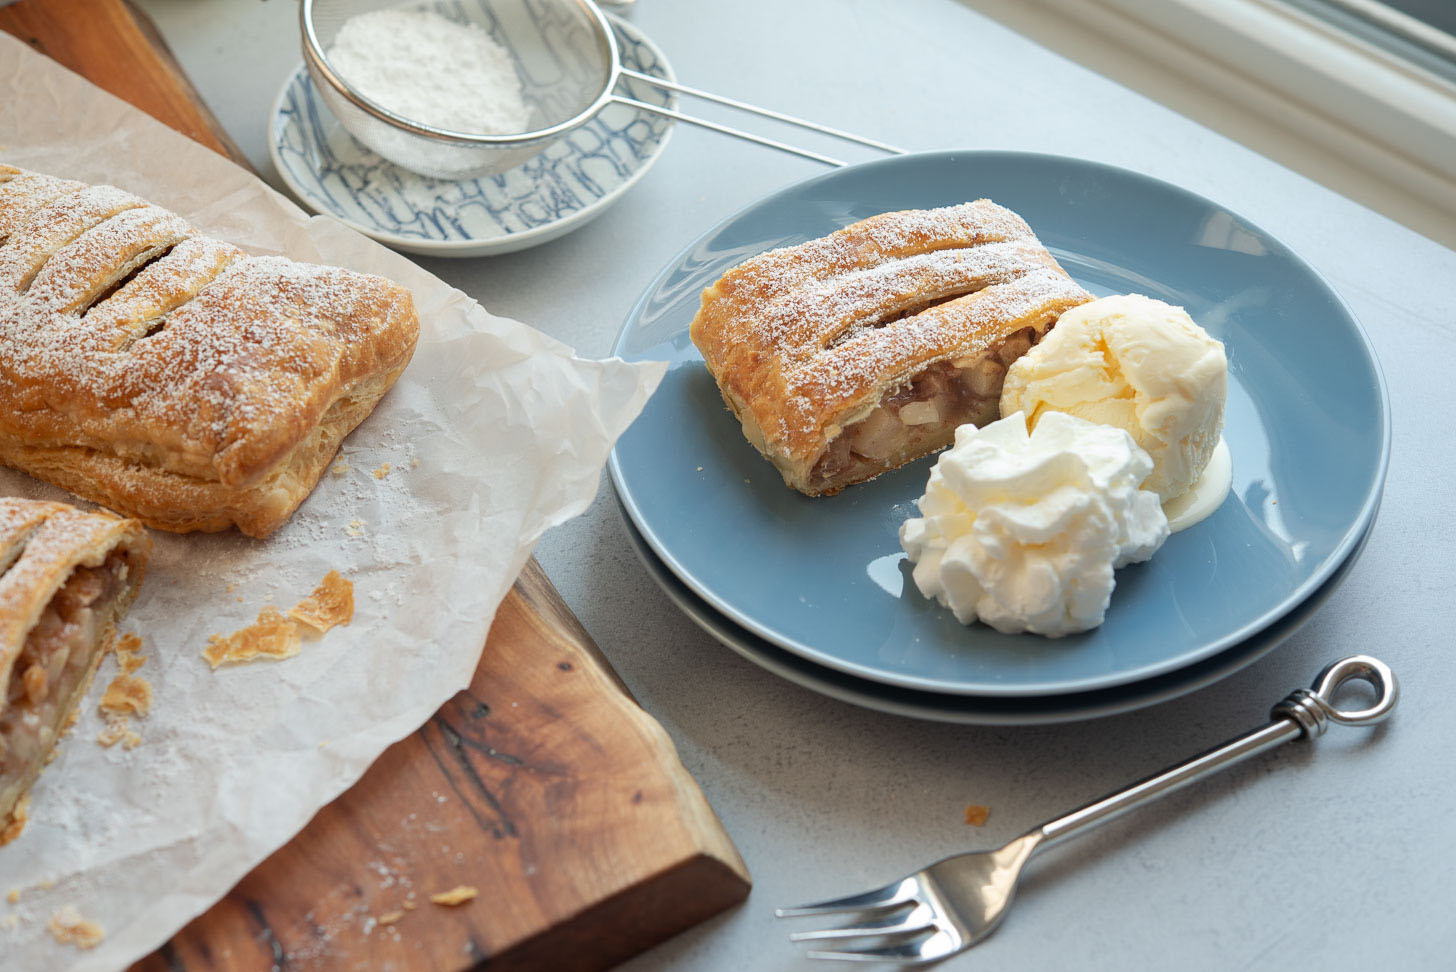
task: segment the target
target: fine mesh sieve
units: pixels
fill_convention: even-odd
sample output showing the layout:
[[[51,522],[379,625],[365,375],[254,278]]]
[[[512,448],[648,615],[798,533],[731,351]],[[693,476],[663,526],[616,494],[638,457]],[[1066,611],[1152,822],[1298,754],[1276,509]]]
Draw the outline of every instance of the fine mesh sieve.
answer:
[[[407,169],[435,178],[464,179],[500,172],[515,167],[611,105],[620,105],[689,123],[831,165],[842,165],[838,160],[782,142],[681,113],[672,106],[673,94],[687,94],[895,154],[903,151],[882,143],[623,68],[614,31],[604,14],[591,0],[429,0],[401,5],[393,0],[303,0],[300,11],[304,60],[316,89],[347,131],[376,153]],[[363,96],[331,67],[327,52],[343,23],[360,14],[397,6],[430,9],[450,19],[480,26],[513,56],[530,113],[531,131],[490,135],[445,130],[406,118]]]

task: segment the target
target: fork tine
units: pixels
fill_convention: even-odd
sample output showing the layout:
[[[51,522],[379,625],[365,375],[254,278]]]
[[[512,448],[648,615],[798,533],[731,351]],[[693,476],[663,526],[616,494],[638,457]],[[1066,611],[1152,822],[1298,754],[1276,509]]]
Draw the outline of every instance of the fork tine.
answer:
[[[808,958],[817,959],[862,962],[896,962],[906,965],[926,964],[939,961],[959,951],[961,947],[953,936],[947,932],[941,931],[922,941],[884,947],[859,950],[848,949],[831,951],[819,950],[810,950],[805,953]]]
[[[922,902],[909,912],[902,914],[892,913],[885,917],[850,926],[791,933],[789,937],[791,941],[820,941],[870,936],[883,937],[893,937],[917,934],[934,929],[934,912],[930,906]]]
[[[775,916],[781,918],[828,914],[851,911],[878,910],[898,906],[913,899],[918,884],[914,877],[908,877],[880,888],[854,895],[795,907],[776,909]]]

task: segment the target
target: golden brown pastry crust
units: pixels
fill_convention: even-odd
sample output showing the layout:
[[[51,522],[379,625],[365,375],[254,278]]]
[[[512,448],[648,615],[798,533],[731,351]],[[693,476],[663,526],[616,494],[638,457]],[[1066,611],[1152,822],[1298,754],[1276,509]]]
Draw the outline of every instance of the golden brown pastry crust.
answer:
[[[691,325],[691,336],[750,441],[777,466],[790,486],[812,494],[840,488],[817,489],[809,476],[816,462],[846,427],[866,416],[888,395],[941,361],[967,365],[995,351],[1009,336],[1031,329],[1033,341],[1065,310],[1091,299],[1060,267],[1018,215],[985,199],[943,209],[891,212],[869,218],[819,239],[762,254],[732,269],[703,292],[701,306]],[[910,459],[889,460],[879,471]]]
[[[125,558],[116,595],[96,608],[104,612],[89,644],[80,647],[90,653],[71,662],[67,681],[48,686],[58,718],[26,729],[48,735],[28,765],[6,765],[17,757],[11,745],[0,745],[0,814],[2,825],[37,776],[60,730],[86,690],[103,654],[109,630],[135,597],[153,545],[140,522],[104,512],[84,512],[66,504],[0,497],[0,726],[13,725],[12,700],[30,672],[17,666],[32,632],[73,574],[80,568],[99,568]]]
[[[221,530],[233,524],[257,537],[277,528],[309,493],[345,435],[368,415],[408,362],[418,337],[418,320],[408,291],[382,278],[271,257],[252,257],[225,243],[209,239],[172,214],[113,187],[88,187],[0,166],[0,460],[166,530]]]

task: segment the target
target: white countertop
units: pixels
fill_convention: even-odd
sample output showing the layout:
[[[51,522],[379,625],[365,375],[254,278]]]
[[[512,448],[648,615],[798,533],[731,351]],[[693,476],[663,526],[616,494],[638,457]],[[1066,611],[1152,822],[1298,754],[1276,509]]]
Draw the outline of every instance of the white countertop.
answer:
[[[1393,721],[1375,731],[1334,728],[1314,746],[1292,745],[1047,853],[1032,864],[1013,913],[993,939],[945,967],[986,969],[1098,968],[1448,967],[1456,947],[1456,758],[1456,672],[1449,643],[1456,624],[1456,433],[1456,303],[1456,254],[1015,35],[953,0],[719,0],[713,3],[641,0],[631,18],[664,48],[684,82],[917,149],[969,146],[1024,149],[1082,156],[1141,170],[1217,199],[1286,241],[1335,283],[1370,332],[1391,390],[1395,443],[1382,510],[1364,556],[1331,601],[1278,651],[1214,687],[1147,710],[1070,726],[1026,728],[953,727],[875,713],[820,697],[756,667],[708,637],[665,599],[628,546],[606,482],[588,514],[552,532],[537,549],[540,562],[641,702],[667,727],[757,880],[748,902],[631,962],[629,968],[783,969],[809,967],[772,908],[873,887],[950,852],[1001,843],[1031,826],[1264,721],[1269,706],[1339,655],[1369,651],[1397,670],[1405,693]],[[701,230],[772,189],[821,171],[815,164],[682,127],[659,165],[607,215],[564,239],[523,253],[477,260],[419,262],[499,313],[526,321],[592,355],[604,355],[640,287]],[[268,106],[298,57],[295,3],[228,0],[140,0],[228,131],[276,186],[263,139]],[[984,828],[963,824],[966,803],[992,807]]]

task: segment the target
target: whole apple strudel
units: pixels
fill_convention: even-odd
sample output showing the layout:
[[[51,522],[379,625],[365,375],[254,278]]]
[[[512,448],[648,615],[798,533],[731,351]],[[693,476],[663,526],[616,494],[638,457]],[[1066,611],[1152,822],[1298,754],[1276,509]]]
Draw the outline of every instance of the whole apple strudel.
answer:
[[[789,486],[809,495],[831,494],[950,444],[960,424],[982,425],[999,418],[999,399],[1007,365],[1034,345],[1063,312],[1092,298],[1064,272],[1020,216],[985,199],[941,209],[890,212],[865,219],[820,239],[762,254],[732,269],[704,291],[690,334],[750,443],[776,466]]]
[[[152,546],[140,522],[104,513],[86,513],[64,504],[0,497],[0,833],[4,831],[47,759],[94,676],[116,622],[135,598]]]
[[[281,525],[307,496],[348,433],[367,417],[410,360],[418,335],[418,321],[409,292],[384,278],[268,256],[249,256],[230,244],[207,238],[173,214],[112,186],[89,186],[0,165],[0,461],[157,527],[173,531],[238,529],[262,537]]]

